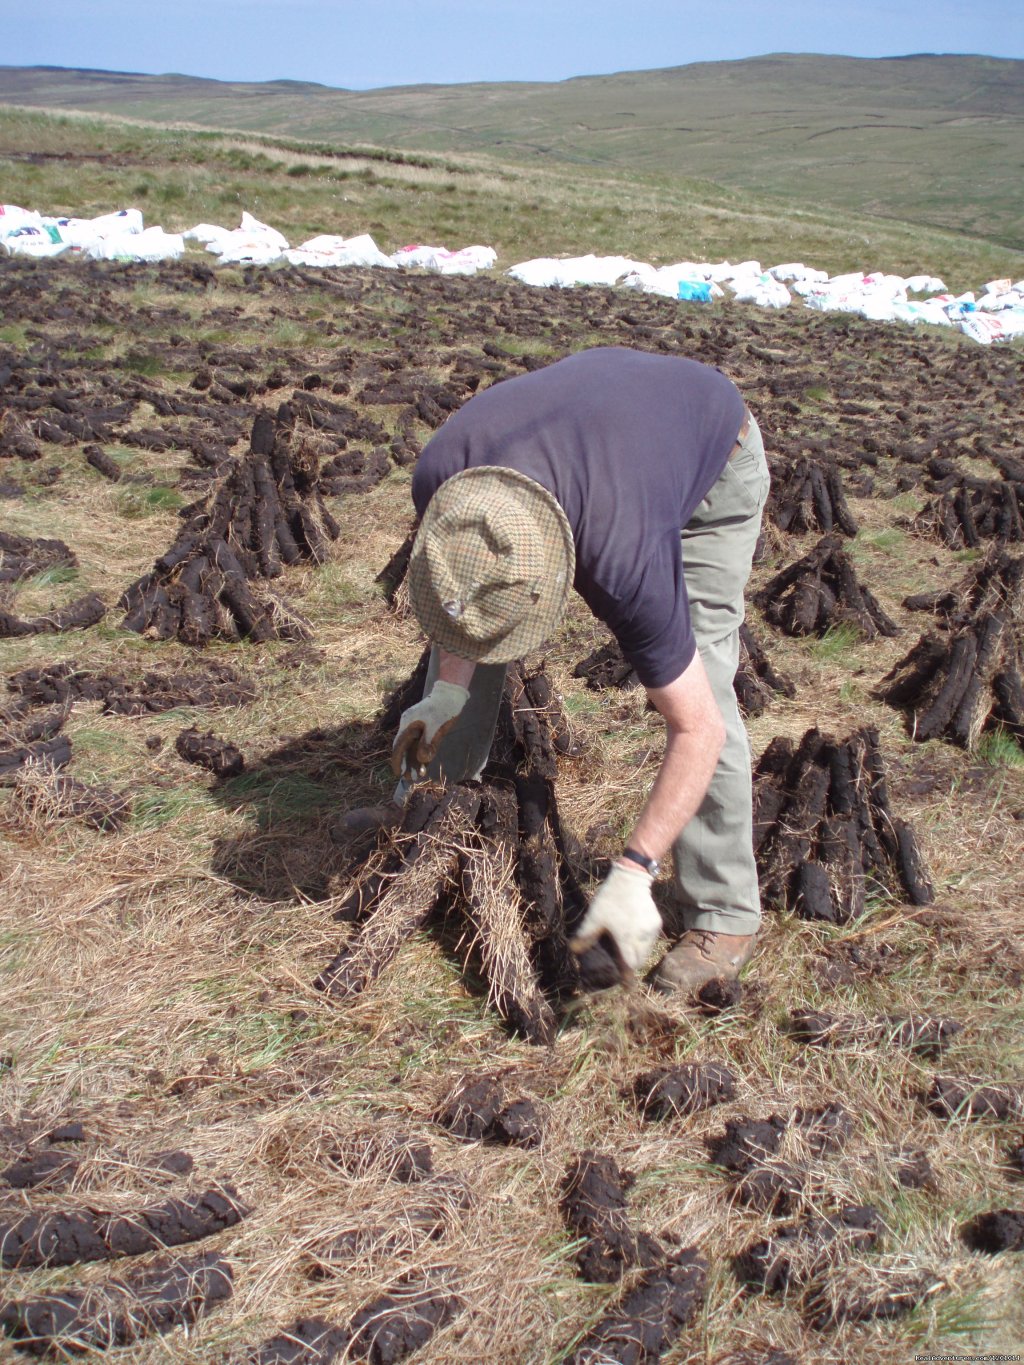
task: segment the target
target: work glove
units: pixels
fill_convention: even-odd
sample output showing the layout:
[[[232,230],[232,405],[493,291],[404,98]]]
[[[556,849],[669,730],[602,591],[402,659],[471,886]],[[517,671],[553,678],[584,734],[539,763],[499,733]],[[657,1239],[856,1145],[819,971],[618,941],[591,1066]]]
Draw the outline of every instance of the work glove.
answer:
[[[459,685],[437,679],[428,695],[420,702],[404,711],[400,717],[398,733],[393,745],[391,765],[396,776],[419,780],[425,778],[427,766],[434,757],[441,741],[454,724],[469,698],[469,690]]]
[[[662,929],[662,920],[651,895],[651,878],[641,867],[634,869],[615,864],[592,899],[586,914],[569,944],[574,953],[581,955],[595,945],[602,934],[607,933],[612,939],[621,965],[635,974],[643,967]]]

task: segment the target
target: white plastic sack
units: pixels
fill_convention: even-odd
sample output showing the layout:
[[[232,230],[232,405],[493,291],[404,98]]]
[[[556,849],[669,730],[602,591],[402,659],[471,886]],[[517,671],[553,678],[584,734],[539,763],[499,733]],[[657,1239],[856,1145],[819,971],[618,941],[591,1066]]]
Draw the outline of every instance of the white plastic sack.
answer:
[[[895,302],[894,307],[894,319],[913,325],[923,323],[947,327],[953,325],[942,304],[934,299]]]
[[[748,278],[760,278],[763,273],[761,263],[755,260],[748,260],[731,267],[731,273],[721,277],[725,281]]]
[[[807,267],[804,263],[795,262],[789,262],[772,267],[766,272],[781,283],[822,283],[828,279],[827,272]]]
[[[977,304],[975,294],[971,291],[966,291],[962,294],[954,297],[941,296],[948,315],[954,320],[958,320],[976,312]]]
[[[223,264],[233,263],[258,265],[269,264],[279,259],[289,247],[287,239],[279,232],[243,211],[239,228],[208,243],[207,250],[219,256]]]
[[[721,284],[734,278],[737,270],[729,261],[723,261],[702,266],[703,277],[717,284]]]
[[[185,248],[182,234],[167,234],[159,225],[135,234],[129,233],[119,236],[112,236],[99,240],[84,248],[82,254],[89,259],[143,262],[155,262],[181,258]]]
[[[992,292],[983,294],[977,301],[977,308],[992,312],[1015,308],[1024,304],[1024,294],[1009,288],[1006,292],[996,293]]]
[[[308,240],[296,248],[287,250],[284,255],[290,264],[325,268],[332,267],[381,267],[393,269],[394,265],[391,259],[381,252],[370,235],[364,234],[348,239],[335,235],[323,234]]]
[[[864,276],[864,286],[872,294],[887,296],[892,299],[906,299],[906,280],[901,276],[879,272],[873,272]]]
[[[182,234],[186,241],[196,241],[205,246],[209,246],[213,243],[222,241],[230,236],[232,230],[212,224],[201,223],[189,229]]]
[[[658,268],[641,263],[622,280],[623,286],[640,292],[678,299],[680,285],[686,283],[706,283],[707,279],[703,266],[690,262],[681,262]],[[718,285],[711,284],[711,298],[722,297],[724,293]]]
[[[136,209],[125,209],[91,219],[67,218],[44,218],[44,224],[51,224],[59,230],[62,240],[72,248],[83,249],[109,238],[118,238],[142,233],[144,225],[142,212]]]
[[[764,273],[758,278],[747,281],[737,282],[738,286],[734,297],[736,302],[748,302],[758,306],[779,309],[786,307],[791,303],[791,295],[783,283],[772,277],[770,273]]]
[[[283,258],[284,253],[277,246],[233,234],[231,241],[225,243],[219,248],[211,246],[206,249],[218,256],[221,264],[269,265]]]
[[[538,258],[512,266],[506,274],[528,285],[554,287],[569,287],[577,285],[612,285],[644,264],[624,257],[598,257],[593,254],[569,259]]]
[[[498,253],[492,248],[479,245],[474,245],[453,251],[443,247],[415,244],[411,244],[401,248],[391,256],[391,263],[402,268],[421,268],[444,275],[471,275],[494,266]]]
[[[811,294],[819,294],[827,290],[827,276],[822,272],[824,279],[810,278],[790,282],[791,291],[806,300]]]
[[[864,284],[864,274],[858,271],[831,277],[827,280],[828,290],[840,293],[860,289]]]
[[[28,229],[42,230],[42,218],[38,212],[23,209],[19,206],[8,204],[0,204],[0,239]]]
[[[244,210],[242,213],[239,231],[259,236],[269,244],[277,245],[281,251],[288,249],[289,243],[282,233],[257,219]]]
[[[0,248],[8,255],[22,255],[39,259],[62,255],[70,250],[69,244],[60,240],[55,241],[49,233],[41,229],[25,227],[8,236],[0,237]]]
[[[940,278],[922,274],[909,277],[905,283],[908,291],[935,294],[946,293],[946,287]]]
[[[870,321],[889,322],[896,320],[896,305],[905,301],[905,299],[894,299],[891,293],[885,288],[877,289],[863,289],[851,310]]]
[[[829,281],[825,284],[813,286],[805,296],[805,305],[818,311],[857,312],[862,299],[861,290],[837,289],[833,288],[834,281]]]
[[[1019,312],[1007,310],[997,317],[987,314],[975,312],[964,317],[959,323],[960,330],[977,342],[984,344],[1009,340],[1015,337],[1024,335],[1024,310]]]

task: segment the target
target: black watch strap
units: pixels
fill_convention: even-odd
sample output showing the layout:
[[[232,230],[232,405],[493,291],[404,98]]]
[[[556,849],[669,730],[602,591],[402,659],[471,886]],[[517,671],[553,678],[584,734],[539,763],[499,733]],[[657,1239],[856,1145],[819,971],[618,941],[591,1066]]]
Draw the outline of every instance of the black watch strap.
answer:
[[[647,856],[632,848],[628,847],[623,850],[622,857],[636,863],[642,867],[654,878],[658,876],[660,865],[658,860]]]

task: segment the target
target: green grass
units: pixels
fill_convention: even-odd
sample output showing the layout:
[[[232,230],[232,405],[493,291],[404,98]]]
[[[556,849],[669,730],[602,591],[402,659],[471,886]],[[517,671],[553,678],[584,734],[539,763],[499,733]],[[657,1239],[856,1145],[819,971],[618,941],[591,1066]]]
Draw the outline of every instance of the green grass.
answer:
[[[117,497],[117,512],[126,519],[135,520],[170,511],[175,511],[184,504],[184,500],[178,490],[162,485],[152,487],[124,489]]]
[[[928,1303],[927,1309],[915,1310],[914,1321],[926,1326],[929,1332],[934,1331],[935,1339],[944,1340],[960,1336],[971,1336],[984,1333],[991,1325],[990,1314],[986,1311],[981,1290],[971,1290],[964,1292],[937,1296]]]
[[[22,324],[8,324],[0,328],[0,342],[18,349],[23,349],[27,347],[26,325]]]
[[[32,588],[40,588],[72,582],[78,578],[79,572],[76,568],[70,565],[56,565],[33,576],[25,586]]]
[[[821,638],[810,643],[809,649],[812,656],[820,663],[836,664],[847,658],[854,647],[861,643],[862,635],[853,625],[839,624],[829,628]]]
[[[144,351],[130,350],[120,362],[123,368],[133,373],[145,376],[154,376],[162,373],[165,367],[162,361],[158,356]]]
[[[139,830],[153,831],[180,820],[193,810],[197,802],[197,793],[191,788],[180,787],[160,788],[149,786],[132,794],[132,826]]]
[[[315,815],[336,802],[330,790],[300,773],[276,772],[272,768],[245,773],[224,784],[223,795],[237,806],[251,807],[257,811],[260,826],[272,826],[286,820],[297,820]]]
[[[896,527],[889,527],[878,531],[870,532],[863,532],[858,536],[854,546],[855,551],[866,545],[876,550],[889,551],[901,546],[906,542],[906,535]]]
[[[1024,750],[1016,737],[1001,726],[993,730],[983,733],[978,742],[976,749],[977,756],[988,765],[999,768],[1024,768]]]

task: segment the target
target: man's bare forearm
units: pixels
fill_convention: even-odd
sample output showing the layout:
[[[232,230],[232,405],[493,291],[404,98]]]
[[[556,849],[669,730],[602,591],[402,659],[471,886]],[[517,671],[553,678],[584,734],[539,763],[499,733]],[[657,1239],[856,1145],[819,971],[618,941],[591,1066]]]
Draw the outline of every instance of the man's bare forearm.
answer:
[[[664,688],[647,689],[652,702],[665,718],[668,732],[662,763],[628,845],[650,857],[660,859],[700,807],[712,778],[725,741],[725,725],[698,654],[680,677]]]
[[[439,661],[439,669],[438,676],[441,681],[454,684],[469,689],[476,666],[475,662],[450,654],[438,647]]]
[[[661,766],[628,844],[649,857],[661,859],[700,806],[712,778],[721,750],[720,744],[708,744],[706,737],[691,733],[670,732]]]

